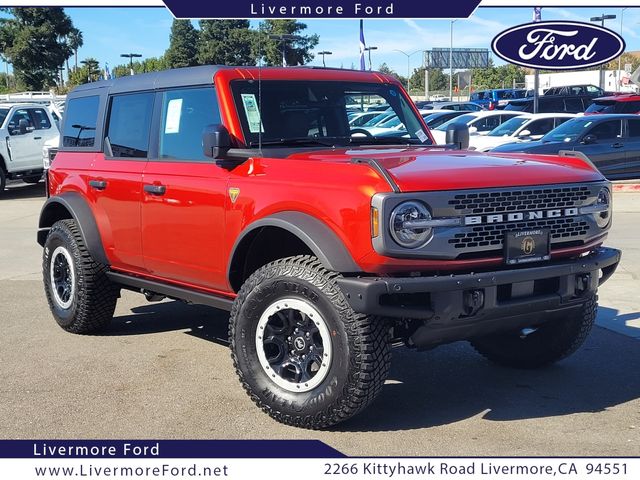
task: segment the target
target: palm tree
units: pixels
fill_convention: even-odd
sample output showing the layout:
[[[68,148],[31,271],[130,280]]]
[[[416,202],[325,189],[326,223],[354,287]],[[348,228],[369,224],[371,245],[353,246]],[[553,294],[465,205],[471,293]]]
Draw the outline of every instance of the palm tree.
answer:
[[[68,43],[69,47],[73,50],[75,59],[74,65],[75,64],[74,68],[77,69],[78,67],[78,49],[83,46],[83,36],[81,31],[74,27],[68,35]]]

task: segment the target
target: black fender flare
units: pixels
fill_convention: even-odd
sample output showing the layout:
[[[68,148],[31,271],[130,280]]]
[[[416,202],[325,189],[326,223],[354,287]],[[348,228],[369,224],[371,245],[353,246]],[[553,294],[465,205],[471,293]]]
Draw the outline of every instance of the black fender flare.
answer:
[[[95,261],[105,265],[109,265],[94,215],[86,200],[78,192],[68,192],[49,198],[45,203],[41,211],[39,221],[39,227],[37,235],[37,241],[43,247],[49,231],[52,225],[60,219],[59,213],[61,208],[67,211],[78,226],[86,246]]]
[[[236,258],[238,248],[246,237],[253,232],[264,227],[277,227],[287,231],[302,241],[313,253],[327,269],[343,273],[359,272],[362,270],[353,259],[346,247],[336,234],[323,222],[305,213],[293,211],[284,211],[260,219],[247,226],[240,234],[236,240],[231,252],[227,268],[227,278],[230,278],[231,270]]]

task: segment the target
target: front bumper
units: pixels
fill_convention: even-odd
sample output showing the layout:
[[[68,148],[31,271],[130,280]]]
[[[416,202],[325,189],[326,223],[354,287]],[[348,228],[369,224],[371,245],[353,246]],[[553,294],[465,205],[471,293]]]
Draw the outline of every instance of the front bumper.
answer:
[[[588,295],[596,292],[598,287],[613,274],[621,258],[621,251],[610,248],[599,248],[586,256],[568,260],[551,262],[535,267],[529,266],[497,271],[444,276],[398,277],[345,277],[338,280],[341,289],[355,312],[387,317],[424,320],[424,324],[428,331],[422,338],[415,338],[414,342],[424,345],[468,338],[496,331],[530,325],[533,316],[539,319],[547,315],[580,306]]]

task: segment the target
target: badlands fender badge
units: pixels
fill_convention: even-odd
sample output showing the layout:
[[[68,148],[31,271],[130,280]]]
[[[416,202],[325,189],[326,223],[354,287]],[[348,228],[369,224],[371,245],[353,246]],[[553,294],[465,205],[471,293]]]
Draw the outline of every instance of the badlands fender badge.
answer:
[[[236,187],[230,187],[228,190],[229,196],[232,203],[234,205],[240,193],[240,189]]]
[[[506,30],[497,35],[492,42],[492,49],[496,55],[508,62],[518,65],[535,69],[556,70],[578,69],[596,66],[606,63],[616,58],[624,52],[626,46],[624,39],[614,31],[596,25],[579,22],[565,21],[549,21],[524,24]]]

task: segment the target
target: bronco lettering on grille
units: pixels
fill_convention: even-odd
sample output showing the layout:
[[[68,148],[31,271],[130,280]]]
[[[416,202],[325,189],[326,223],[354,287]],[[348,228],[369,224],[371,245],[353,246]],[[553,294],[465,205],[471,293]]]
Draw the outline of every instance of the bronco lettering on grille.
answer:
[[[554,218],[576,216],[579,214],[578,208],[567,208],[563,209],[538,210],[523,212],[513,212],[509,213],[469,216],[464,217],[464,225],[476,225],[502,223],[509,222],[535,220],[550,218]]]

